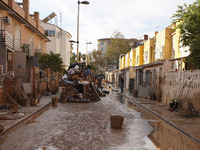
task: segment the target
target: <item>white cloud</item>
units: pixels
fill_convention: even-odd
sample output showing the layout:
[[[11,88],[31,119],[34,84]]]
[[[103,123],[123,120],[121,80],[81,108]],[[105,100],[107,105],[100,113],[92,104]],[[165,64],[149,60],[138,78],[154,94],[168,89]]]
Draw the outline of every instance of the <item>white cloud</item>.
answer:
[[[177,5],[182,5],[185,3],[191,3],[195,1],[195,0],[137,0],[87,0],[91,3],[88,5],[80,5],[80,48],[79,48],[82,53],[85,53],[86,45],[86,40],[91,41],[93,44],[88,47],[90,51],[93,49],[97,49],[97,39],[102,38],[109,38],[115,30],[118,30],[124,34],[126,38],[138,38],[145,34],[153,34],[157,30],[159,31],[170,25],[171,19],[170,19],[177,9]],[[78,0],[55,0],[57,1],[49,0],[30,0],[30,9],[32,13],[34,10],[39,11],[41,19],[47,16],[52,12],[56,12],[57,16],[57,22],[60,26],[60,13],[62,13],[62,25],[63,29],[64,29],[72,34],[72,39],[76,41],[77,19],[77,4]],[[74,52],[76,52],[76,46],[74,46]]]

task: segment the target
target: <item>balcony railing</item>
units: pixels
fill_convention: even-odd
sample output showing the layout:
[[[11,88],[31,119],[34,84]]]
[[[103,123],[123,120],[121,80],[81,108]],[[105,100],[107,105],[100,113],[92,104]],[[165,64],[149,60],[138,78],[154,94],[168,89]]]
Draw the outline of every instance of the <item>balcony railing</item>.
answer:
[[[0,45],[4,45],[12,49],[14,48],[14,40],[13,36],[4,29],[0,29]]]

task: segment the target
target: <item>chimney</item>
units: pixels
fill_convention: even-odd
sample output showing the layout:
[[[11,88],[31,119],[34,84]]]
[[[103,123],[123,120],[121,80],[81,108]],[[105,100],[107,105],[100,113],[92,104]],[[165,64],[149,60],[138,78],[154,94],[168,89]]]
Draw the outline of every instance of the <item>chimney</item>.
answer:
[[[144,40],[148,40],[148,35],[144,35]]]
[[[29,12],[29,0],[23,0],[23,8],[25,12],[25,18],[28,22]]]
[[[8,2],[8,6],[12,9],[13,9],[14,0],[9,0]]]
[[[36,22],[36,27],[38,30],[39,26],[39,12],[34,12],[34,19]]]
[[[158,31],[155,31],[155,34],[154,39],[156,39],[156,35],[158,34]]]

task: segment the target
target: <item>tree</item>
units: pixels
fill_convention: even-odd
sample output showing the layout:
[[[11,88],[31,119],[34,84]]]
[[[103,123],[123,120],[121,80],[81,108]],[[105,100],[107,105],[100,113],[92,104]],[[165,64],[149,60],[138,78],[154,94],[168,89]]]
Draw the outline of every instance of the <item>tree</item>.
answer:
[[[50,68],[52,71],[57,72],[57,71],[59,72],[63,71],[62,64],[63,62],[60,54],[55,54],[52,52],[49,53],[51,54],[38,54],[39,58],[39,65],[41,69]]]
[[[111,37],[111,41],[108,46],[106,52],[106,54],[105,54],[107,62],[115,64],[117,64],[118,66],[119,62],[119,58],[120,54],[125,54],[129,51],[131,50],[130,43],[128,42],[127,41],[122,33],[118,31],[115,31]]]
[[[70,59],[70,65],[76,62],[76,54],[74,53],[72,53],[72,57]]]
[[[199,26],[200,20],[200,0],[197,0],[197,1],[191,4],[185,4],[182,6],[178,6],[178,9],[174,15],[172,16],[173,20],[174,23],[179,22],[181,23],[177,25],[177,29],[180,29],[181,39],[180,37],[183,46],[188,47],[189,47],[190,53],[189,57],[188,62],[191,62],[193,65],[194,66],[199,69],[200,67],[200,24]]]
[[[99,66],[102,67],[105,65],[104,55],[103,55],[102,51],[98,50],[93,50],[91,55],[92,63],[96,68],[97,69],[99,69]]]
[[[86,59],[86,54],[82,54],[81,57],[84,62]]]

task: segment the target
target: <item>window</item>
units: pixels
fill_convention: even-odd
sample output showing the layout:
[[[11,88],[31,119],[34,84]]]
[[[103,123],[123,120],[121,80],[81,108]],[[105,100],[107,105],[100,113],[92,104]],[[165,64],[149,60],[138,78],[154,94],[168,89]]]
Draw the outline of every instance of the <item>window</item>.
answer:
[[[40,42],[38,52],[42,53],[42,42]]]
[[[103,51],[104,50],[101,46],[101,51]]]
[[[55,37],[55,31],[53,30],[45,30],[45,36]]]
[[[32,55],[33,55],[34,51],[33,53],[33,44],[34,40],[33,42],[33,36],[31,36],[30,39],[29,44],[30,42],[30,49],[29,54]]]
[[[101,42],[101,45],[104,45],[104,42]]]

